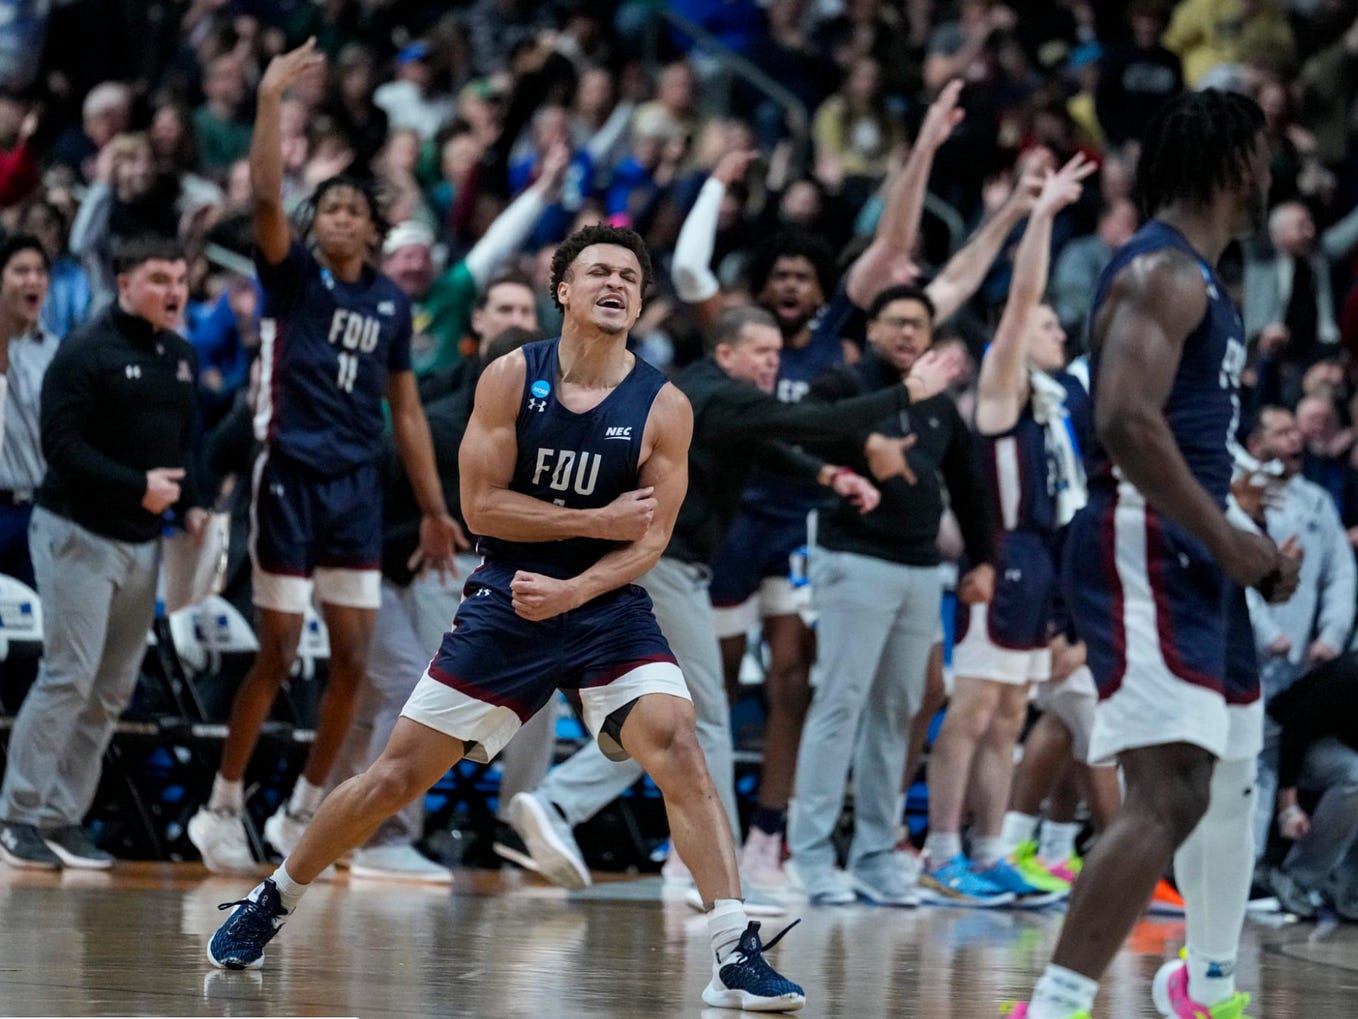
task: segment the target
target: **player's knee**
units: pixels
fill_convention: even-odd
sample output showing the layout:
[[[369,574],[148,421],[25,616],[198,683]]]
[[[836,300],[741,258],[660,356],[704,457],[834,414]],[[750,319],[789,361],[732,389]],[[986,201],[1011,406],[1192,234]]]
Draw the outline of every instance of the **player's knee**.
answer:
[[[686,782],[691,783],[693,776],[706,767],[706,760],[696,736],[696,729],[690,724],[676,723],[657,734],[649,768],[652,778],[660,787],[673,789],[680,787]]]
[[[258,636],[259,648],[257,661],[260,667],[260,671],[270,675],[276,684],[280,684],[295,664],[301,633],[300,623],[295,627],[288,626],[261,630]]]
[[[370,767],[365,775],[367,790],[366,800],[375,812],[380,810],[384,815],[394,814],[424,791],[417,787],[417,779],[413,768],[407,767],[401,761],[382,758]]]
[[[1153,801],[1152,811],[1153,819],[1167,834],[1176,847],[1185,841],[1206,813],[1210,804],[1210,777],[1199,769],[1187,768],[1175,772],[1165,784]]]

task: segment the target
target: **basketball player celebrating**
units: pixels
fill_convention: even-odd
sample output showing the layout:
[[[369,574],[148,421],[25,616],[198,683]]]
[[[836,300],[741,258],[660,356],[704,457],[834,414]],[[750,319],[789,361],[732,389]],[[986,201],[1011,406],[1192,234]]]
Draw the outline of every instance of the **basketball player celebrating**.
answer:
[[[1238,417],[1238,376],[1245,359],[1242,323],[1213,267],[1231,240],[1261,228],[1270,179],[1262,115],[1253,101],[1208,89],[1176,98],[1148,123],[1135,187],[1142,214],[1154,217],[1115,256],[1098,285],[1091,317],[1091,373],[1096,439],[1091,455],[1089,503],[1071,523],[1062,582],[1101,694],[1090,751],[1091,764],[1116,758],[1126,778],[1126,803],[1091,855],[1073,894],[1060,942],[1029,1003],[1014,1013],[1027,1019],[1087,1019],[1102,974],[1133,925],[1172,856],[1187,909],[1187,960],[1165,963],[1153,982],[1154,1003],[1162,1016],[1241,1019],[1248,997],[1234,988],[1235,957],[1252,872],[1252,785],[1263,733],[1258,678],[1244,589],[1253,585],[1275,600],[1287,598],[1299,574],[1294,554],[1257,531],[1235,527],[1226,514]]]
[[[695,715],[685,682],[653,615],[648,595],[632,582],[656,565],[668,543],[687,484],[687,455],[693,422],[689,402],[663,376],[627,351],[626,341],[653,273],[643,241],[632,231],[592,225],[566,238],[552,261],[552,293],[564,316],[561,338],[529,345],[491,364],[480,381],[460,457],[463,510],[470,528],[480,536],[485,563],[468,581],[454,624],[409,700],[384,752],[370,769],[334,790],[283,865],[242,903],[209,943],[209,960],[228,969],[259,966],[264,947],[311,882],[344,851],[363,842],[382,820],[425,791],[462,757],[488,762],[560,686],[579,689],[586,721],[606,755],[619,760],[631,756],[644,766],[664,794],[673,839],[692,872],[704,902],[716,961],[703,1001],[712,1006],[775,1011],[799,1009],[805,1001],[803,990],[768,967],[755,924],[744,914],[732,835],[695,734]]]
[[[282,205],[281,101],[284,92],[304,75],[320,71],[323,58],[312,41],[272,60],[261,82],[250,159],[258,269],[264,292],[262,378],[254,428],[265,449],[254,471],[251,544],[254,600],[259,610],[259,655],[233,701],[229,731],[209,803],[190,820],[187,831],[210,871],[249,870],[253,865],[242,822],[244,773],[264,722],[294,659],[314,583],[329,633],[329,674],[314,741],[291,797],[265,824],[265,836],[284,854],[290,851],[321,801],[324,786],[352,720],[380,598],[382,437],[385,429],[383,398],[390,404],[393,435],[423,514],[419,559],[451,565],[457,526],[447,512],[410,360],[411,314],[406,295],[369,263],[381,241],[381,219],[372,192],[355,180],[339,176],[320,183],[311,201],[313,249],[293,239]]]
[[[1084,502],[1073,416],[1083,421],[1084,390],[1075,378],[1058,374],[1065,363],[1062,332],[1050,307],[1040,302],[1046,283],[1053,220],[1059,211],[1079,198],[1082,181],[1096,166],[1078,155],[1057,172],[1047,174],[1016,253],[1013,283],[995,337],[985,354],[977,381],[976,424],[985,463],[992,528],[997,538],[994,592],[990,602],[959,606],[954,691],[930,763],[929,829],[921,884],[932,898],[951,903],[982,906],[1002,904],[1010,892],[1026,905],[1046,904],[1060,895],[1034,886],[1004,857],[1001,834],[1012,776],[1015,744],[1026,715],[1030,683],[1051,677],[1051,627],[1059,558],[1057,534]],[[976,818],[971,866],[962,854],[961,821],[969,780],[973,785]]]

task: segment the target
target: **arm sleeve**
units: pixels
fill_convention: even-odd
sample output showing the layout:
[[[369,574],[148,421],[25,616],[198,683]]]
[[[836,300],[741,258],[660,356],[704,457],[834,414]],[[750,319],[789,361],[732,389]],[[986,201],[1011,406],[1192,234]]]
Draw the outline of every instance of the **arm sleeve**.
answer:
[[[818,480],[819,472],[825,465],[825,461],[784,442],[771,441],[760,444],[758,460],[761,466],[779,475],[796,479],[814,481]]]
[[[109,457],[88,442],[84,434],[90,405],[98,385],[95,342],[63,345],[45,374],[41,395],[40,412],[43,452],[50,466],[55,466],[94,489],[110,490],[138,499],[145,495],[146,475]]]
[[[704,184],[693,207],[684,221],[678,236],[673,257],[671,274],[677,295],[687,304],[700,303],[716,296],[720,289],[719,283],[710,266],[713,254],[720,208],[726,192],[725,185],[710,177]]]
[[[547,204],[538,188],[529,188],[509,205],[491,224],[482,237],[466,256],[464,262],[478,289],[482,288],[500,266],[520,249],[533,229]]]
[[[973,564],[993,563],[994,550],[983,496],[983,482],[973,439],[955,408],[949,401],[950,414],[953,418],[952,435],[943,456],[940,466],[949,494],[952,508],[961,529],[968,557]]]
[[[803,401],[799,403],[786,403],[749,385],[734,383],[708,408],[706,433],[715,440],[739,437],[747,439],[778,439],[789,442],[824,441],[858,434],[870,429],[877,423],[909,405],[909,396],[904,386],[894,386],[866,395],[830,401]]]

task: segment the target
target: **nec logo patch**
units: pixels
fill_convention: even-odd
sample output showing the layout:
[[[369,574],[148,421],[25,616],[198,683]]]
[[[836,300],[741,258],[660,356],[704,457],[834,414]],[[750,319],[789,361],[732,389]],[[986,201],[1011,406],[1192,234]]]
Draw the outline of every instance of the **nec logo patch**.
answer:
[[[630,440],[632,430],[632,426],[611,426],[606,428],[604,438],[607,439],[615,439]]]

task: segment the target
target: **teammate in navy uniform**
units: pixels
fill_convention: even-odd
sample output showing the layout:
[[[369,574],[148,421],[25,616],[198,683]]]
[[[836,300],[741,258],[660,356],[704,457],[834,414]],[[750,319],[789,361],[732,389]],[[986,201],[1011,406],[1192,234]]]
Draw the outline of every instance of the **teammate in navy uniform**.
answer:
[[[1017,1011],[1028,1019],[1070,1019],[1090,1012],[1099,978],[1123,942],[1172,858],[1187,910],[1187,959],[1163,965],[1151,988],[1157,1010],[1167,1016],[1241,1017],[1249,997],[1234,990],[1235,955],[1253,868],[1252,830],[1254,761],[1262,743],[1258,677],[1243,589],[1250,586],[1284,600],[1297,585],[1297,561],[1268,537],[1227,517],[1238,409],[1238,381],[1245,359],[1242,324],[1213,266],[1232,239],[1261,229],[1270,177],[1262,114],[1253,101],[1208,89],[1182,96],[1163,106],[1147,127],[1135,188],[1142,214],[1154,217],[1115,256],[1098,285],[1091,318],[1091,377],[1097,440],[1089,458],[1090,501],[1071,523],[1062,582],[1101,694],[1090,751],[1091,763],[1117,758],[1126,780],[1127,801],[1090,856],[1073,893],[1062,937],[1029,1005]]]
[[[935,895],[963,904],[992,905],[1008,892],[1033,905],[1059,897],[1057,892],[1032,886],[1004,856],[1001,838],[1017,739],[1027,712],[1030,683],[1050,680],[1053,600],[1058,574],[1057,531],[1083,503],[1082,469],[1066,403],[1069,395],[1084,396],[1077,380],[1048,376],[1064,366],[1063,334],[1050,307],[1040,302],[1046,284],[1053,219],[1080,196],[1082,182],[1096,167],[1078,155],[1057,172],[1048,174],[1032,211],[1015,259],[1015,276],[999,326],[980,368],[976,409],[995,552],[992,595],[987,602],[959,603],[952,698],[930,762],[929,832],[922,884]],[[961,849],[961,823],[969,780],[974,781],[976,810],[970,864]]]
[[[265,944],[311,882],[344,851],[362,842],[383,819],[425,791],[462,757],[488,762],[560,686],[579,690],[586,721],[606,755],[639,760],[665,795],[671,831],[704,900],[715,961],[704,1002],[720,1007],[792,1010],[805,1003],[801,988],[775,973],[763,958],[758,929],[744,914],[732,835],[696,738],[693,704],[644,591],[632,582],[656,564],[667,545],[685,491],[692,412],[683,394],[625,348],[628,332],[638,317],[652,268],[643,241],[632,231],[598,226],[583,228],[563,242],[553,260],[552,293],[564,316],[562,336],[499,359],[483,374],[460,456],[463,511],[487,560],[469,579],[452,629],[410,698],[383,754],[370,769],[335,789],[284,864],[235,911],[208,945],[212,963],[231,968],[260,965]]]
[[[290,671],[314,587],[328,629],[330,649],[328,681],[312,746],[293,795],[265,825],[266,838],[286,854],[320,803],[324,785],[352,720],[380,596],[383,399],[390,403],[393,434],[423,513],[419,559],[451,566],[457,524],[449,517],[436,473],[429,434],[410,364],[411,319],[408,300],[392,281],[371,267],[384,228],[372,194],[356,181],[339,177],[320,183],[310,203],[313,249],[292,238],[282,205],[279,111],[283,92],[305,74],[319,72],[323,58],[311,41],[272,62],[261,83],[250,159],[259,275],[264,291],[260,389],[255,426],[265,450],[255,465],[251,541],[254,601],[259,611],[259,654],[232,704],[229,732],[209,803],[190,822],[188,831],[210,870],[249,870],[253,865],[241,820],[244,772],[279,687]]]

